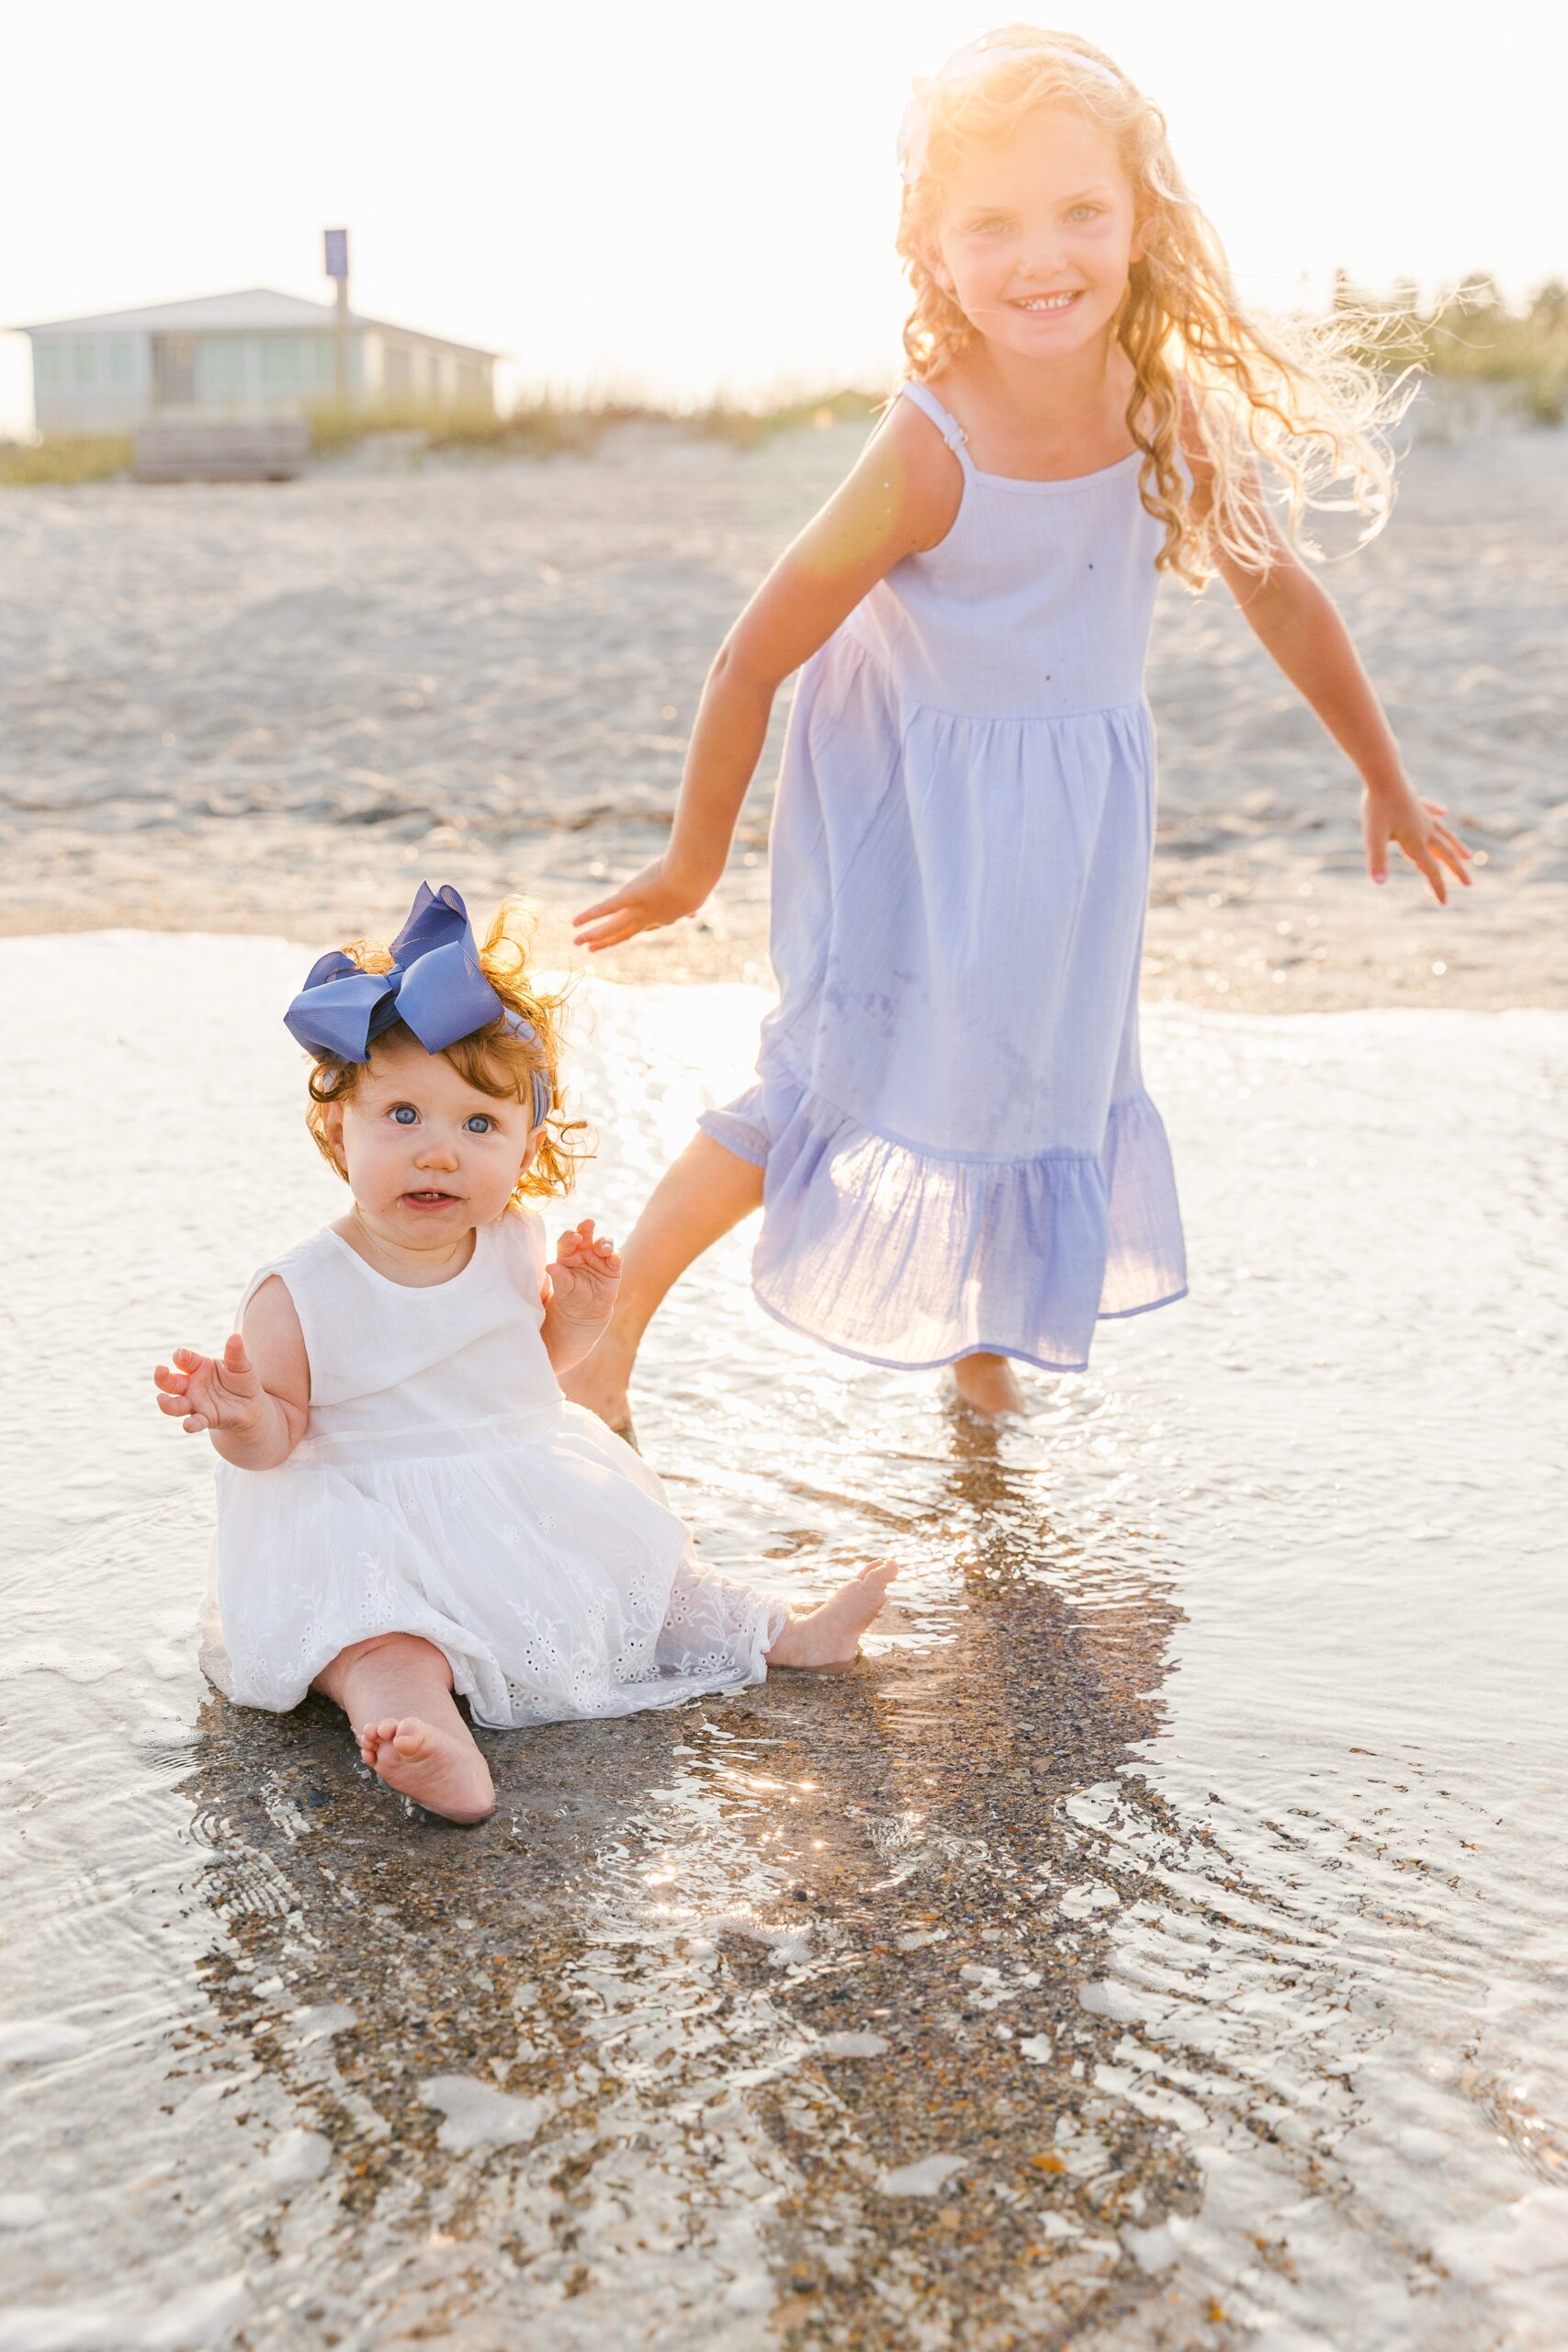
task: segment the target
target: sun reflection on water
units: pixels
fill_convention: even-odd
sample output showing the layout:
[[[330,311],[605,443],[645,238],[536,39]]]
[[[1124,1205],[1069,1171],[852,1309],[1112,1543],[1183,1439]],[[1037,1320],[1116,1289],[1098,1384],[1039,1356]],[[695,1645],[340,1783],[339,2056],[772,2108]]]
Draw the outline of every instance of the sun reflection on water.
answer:
[[[1541,2338],[1564,2202],[1568,2052],[1553,1986],[1568,1912],[1538,1860],[1557,1839],[1546,1505],[1521,1464],[1568,1323],[1541,1282],[1541,1193],[1517,1170],[1543,1148],[1540,1064],[1562,1031],[1458,1021],[1427,1032],[1174,1020],[1153,1028],[1202,1277],[1184,1319],[1111,1329],[1089,1378],[1035,1384],[1035,1418],[998,1432],[952,1409],[934,1384],[852,1368],[783,1334],[746,1302],[742,1238],[698,1268],[649,1346],[640,1430],[716,1566],[806,1594],[874,1555],[899,1560],[896,1598],[860,1666],[663,1714],[486,1740],[502,1801],[494,1823],[462,1837],[412,1814],[366,1777],[324,1703],[281,1720],[231,1709],[195,1680],[186,1645],[209,1509],[206,1472],[147,1430],[138,1381],[173,1312],[205,1329],[253,1259],[292,1234],[313,1177],[259,1022],[297,956],[236,942],[203,953],[217,1106],[246,1149],[243,1203],[194,1122],[190,1218],[156,1217],[170,1137],[126,1148],[121,1227],[96,1238],[62,1167],[61,1231],[89,1232],[84,1281],[62,1295],[47,1232],[14,1278],[22,1330],[49,1312],[103,1436],[94,1477],[71,1487],[68,1453],[32,1424],[8,1555],[16,1593],[0,1761],[9,1790],[5,2261],[21,2288],[6,2341],[359,2341],[369,2310],[392,2335],[485,2344],[520,2327],[550,2344],[1086,2343],[1239,2339],[1447,2347]],[[619,1225],[686,1128],[693,1101],[741,1077],[757,1001],[750,991],[597,991],[583,1094],[626,1109],[584,1204]],[[1443,1291],[1454,1344],[1425,1350],[1427,1252],[1387,1214],[1459,1066],[1487,1114],[1450,1139],[1450,1248],[1475,1251],[1487,1280]],[[1332,1203],[1294,1202],[1288,1259],[1272,1243],[1303,1116],[1389,1242],[1373,1294],[1344,1265]],[[158,1025],[189,944],[161,940],[122,978],[140,1043],[105,1062],[105,1097],[125,1114],[184,1046]],[[1378,1410],[1397,1363],[1411,1398],[1391,1472]],[[1222,1152],[1206,1140],[1218,1092],[1253,1103]],[[1395,1114],[1377,1073],[1396,1045],[1406,1083]],[[241,1212],[280,1224],[234,1250]],[[644,1060],[669,1073],[665,1088],[621,1083]],[[1490,1403],[1470,1367],[1511,1367]],[[59,1487],[73,1532],[47,1537]]]

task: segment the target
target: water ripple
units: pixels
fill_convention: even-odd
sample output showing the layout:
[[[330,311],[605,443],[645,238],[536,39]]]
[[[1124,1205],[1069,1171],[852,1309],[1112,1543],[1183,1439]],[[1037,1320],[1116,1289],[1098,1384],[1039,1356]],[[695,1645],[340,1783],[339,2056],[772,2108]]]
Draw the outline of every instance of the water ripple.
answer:
[[[273,942],[0,942],[0,959],[80,1039],[121,1025],[38,1148],[60,1173],[17,1261],[0,1344],[18,1499],[5,1539],[13,1638],[0,1669],[8,1936],[0,1951],[0,2257],[12,2289],[0,2346],[175,2343],[754,2346],[1235,2344],[1448,2352],[1559,2343],[1568,2211],[1568,1900],[1549,1863],[1562,1845],[1563,1633],[1554,1566],[1562,1351],[1563,1023],[1546,1016],[1375,1015],[1290,1023],[1168,1014],[1151,1023],[1148,1062],[1175,1136],[1194,1250],[1195,1297],[1168,1315],[1107,1328],[1091,1376],[1036,1383],[1034,1419],[996,1433],[966,1421],[931,1382],[849,1366],[780,1331],[749,1303],[741,1237],[700,1266],[650,1342],[638,1424],[715,1565],[804,1595],[872,1555],[899,1559],[897,1597],[855,1670],[614,1724],[488,1738],[501,1806],[486,1829],[460,1836],[416,1815],[367,1777],[331,1708],[278,1719],[232,1710],[199,1683],[188,1648],[210,1509],[205,1467],[151,1414],[145,1376],[175,1340],[218,1330],[249,1267],[336,1205],[299,1133],[295,1063],[271,1021],[300,959]],[[583,1204],[620,1227],[704,1101],[744,1078],[759,999],[752,990],[591,989],[584,993],[581,1092],[608,1134]],[[9,1044],[12,1098],[41,1121],[57,1043],[45,1023]],[[113,1216],[101,1201],[102,1133],[117,1135]]]

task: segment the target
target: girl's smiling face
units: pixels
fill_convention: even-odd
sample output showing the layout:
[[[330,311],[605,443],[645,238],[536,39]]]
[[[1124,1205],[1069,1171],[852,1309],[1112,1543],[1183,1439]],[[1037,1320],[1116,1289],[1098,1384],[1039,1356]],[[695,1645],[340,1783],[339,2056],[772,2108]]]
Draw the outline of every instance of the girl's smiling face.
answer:
[[[530,1106],[507,1096],[493,1097],[469,1085],[444,1054],[428,1054],[404,1031],[375,1045],[365,1074],[345,1102],[326,1106],[326,1134],[342,1159],[359,1214],[374,1234],[395,1246],[419,1248],[448,1243],[502,1215],[536,1144]]]
[[[1104,131],[1072,110],[1051,108],[1027,115],[1009,141],[967,156],[948,185],[937,229],[937,269],[980,334],[1023,357],[1045,360],[1077,351],[1111,328],[1126,290],[1130,266],[1141,257],[1132,188],[1113,141]]]

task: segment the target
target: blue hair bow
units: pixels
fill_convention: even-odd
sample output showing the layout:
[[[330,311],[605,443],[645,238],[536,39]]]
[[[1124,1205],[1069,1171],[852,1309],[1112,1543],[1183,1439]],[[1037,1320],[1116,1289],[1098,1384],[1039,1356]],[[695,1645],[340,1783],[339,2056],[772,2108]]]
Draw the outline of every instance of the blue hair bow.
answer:
[[[422,882],[406,922],[391,944],[392,967],[385,973],[367,973],[340,950],[330,951],[318,959],[283,1017],[296,1041],[317,1057],[363,1065],[375,1040],[400,1021],[429,1054],[437,1053],[503,1017],[511,1033],[531,1042],[537,1037],[533,1025],[509,1011],[479,967],[477,946],[463,899],[450,885],[434,891]],[[542,1124],[551,1103],[548,1076],[536,1069],[532,1072],[535,1125]]]

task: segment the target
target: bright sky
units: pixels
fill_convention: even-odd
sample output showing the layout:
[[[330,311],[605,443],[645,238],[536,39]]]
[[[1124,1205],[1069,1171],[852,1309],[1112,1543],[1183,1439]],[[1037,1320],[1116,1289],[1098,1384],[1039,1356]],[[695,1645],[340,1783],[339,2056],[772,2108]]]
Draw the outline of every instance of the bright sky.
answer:
[[[0,124],[0,322],[15,324],[265,283],[323,299],[321,227],[350,226],[355,305],[367,312],[506,351],[523,379],[574,388],[592,381],[680,396],[886,379],[897,357],[903,290],[891,251],[897,190],[891,144],[910,79],[1005,16],[977,13],[971,0],[796,0],[768,10],[727,0],[462,0],[443,11],[400,0],[270,0],[262,7],[186,0],[52,0],[12,22]],[[1489,268],[1513,291],[1568,269],[1560,104],[1568,75],[1565,11],[1532,1],[1328,0],[1292,8],[1248,0],[1082,0],[1063,20],[1110,51],[1166,109],[1178,157],[1255,296],[1288,304],[1342,265],[1374,286],[1408,274],[1427,285]],[[0,336],[0,430],[26,424],[26,344]]]

